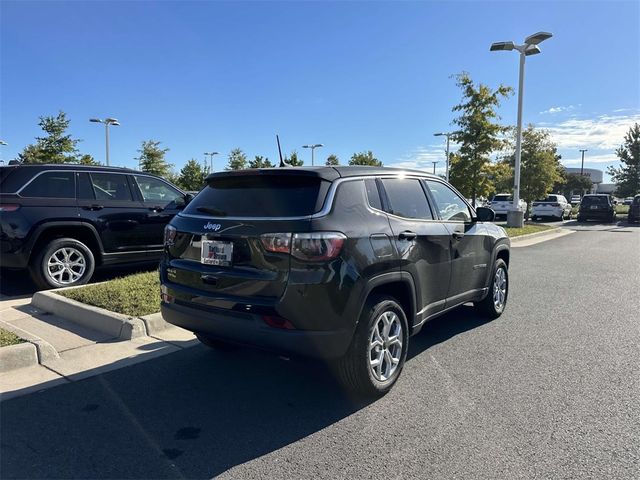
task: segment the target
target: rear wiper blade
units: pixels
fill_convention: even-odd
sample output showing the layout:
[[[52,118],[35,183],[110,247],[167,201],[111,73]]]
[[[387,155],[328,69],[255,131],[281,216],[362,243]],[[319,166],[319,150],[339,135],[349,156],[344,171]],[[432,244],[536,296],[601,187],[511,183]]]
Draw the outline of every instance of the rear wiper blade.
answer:
[[[205,207],[201,206],[196,208],[199,212],[207,213],[212,215],[219,216],[225,216],[228,214],[227,213],[218,209],[210,207]]]

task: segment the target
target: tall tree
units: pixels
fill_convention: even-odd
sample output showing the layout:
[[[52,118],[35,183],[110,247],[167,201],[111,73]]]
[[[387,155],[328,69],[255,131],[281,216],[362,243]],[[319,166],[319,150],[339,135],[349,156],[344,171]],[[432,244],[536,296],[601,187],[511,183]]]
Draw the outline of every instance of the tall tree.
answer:
[[[82,154],[78,159],[78,163],[82,165],[89,165],[96,166],[101,165],[101,163],[95,160],[91,155],[87,154]]]
[[[586,191],[590,191],[592,187],[592,182],[589,176],[585,175],[581,175],[578,173],[567,173],[564,179],[564,183],[560,186],[559,190],[567,197],[573,194],[581,194]]]
[[[170,177],[172,164],[168,163],[165,158],[165,153],[170,150],[167,148],[160,148],[161,141],[147,140],[142,142],[141,147],[138,151],[141,156],[134,158],[138,161],[141,171],[142,171],[165,177]]]
[[[349,165],[356,165],[375,166],[379,167],[384,164],[373,155],[372,151],[369,151],[357,153],[354,153],[349,161]]]
[[[272,168],[276,166],[272,164],[269,159],[261,156],[260,155],[256,155],[253,160],[249,160],[249,168]]]
[[[530,124],[522,131],[520,186],[520,197],[526,201],[530,207],[534,200],[544,198],[550,193],[555,185],[563,179],[564,168],[560,163],[560,155],[558,155],[556,146],[552,141],[548,131],[536,128]],[[512,151],[504,160],[513,168],[515,164],[515,149],[516,137],[515,132],[510,146]],[[513,186],[513,170],[510,179]]]
[[[247,168],[247,158],[245,153],[239,148],[234,148],[229,154],[227,167],[224,169],[229,170],[239,170]]]
[[[624,143],[615,151],[621,163],[618,169],[612,166],[608,168],[607,172],[612,178],[617,185],[616,194],[622,197],[633,196],[640,193],[640,124],[635,123],[629,130],[625,136]]]
[[[290,166],[297,167],[303,166],[304,162],[303,160],[299,158],[296,150],[293,150],[289,157],[285,156],[284,161],[290,165]]]
[[[476,197],[488,195],[493,188],[491,180],[487,174],[490,169],[490,158],[491,154],[502,149],[505,141],[501,138],[507,129],[496,122],[500,119],[497,113],[501,100],[508,97],[512,92],[511,87],[501,85],[494,90],[483,84],[474,84],[468,73],[464,72],[455,76],[457,86],[462,90],[462,98],[461,103],[452,108],[452,112],[460,112],[454,123],[459,127],[460,133],[451,137],[460,145],[457,155],[453,157],[450,167],[450,181],[462,194],[475,201]]]
[[[328,166],[335,166],[340,165],[338,157],[334,154],[332,154],[327,157],[326,164]]]
[[[182,168],[178,177],[177,183],[182,189],[190,191],[199,191],[205,184],[205,179],[209,174],[209,167],[207,166],[203,167],[197,160],[192,158]]]
[[[36,143],[26,146],[23,151],[18,156],[18,160],[24,163],[54,163],[58,164],[67,163],[74,163],[78,161],[78,154],[77,145],[81,140],[75,139],[69,134],[65,134],[70,122],[65,113],[61,111],[55,116],[41,116],[38,124],[47,136],[40,137],[36,137]]]

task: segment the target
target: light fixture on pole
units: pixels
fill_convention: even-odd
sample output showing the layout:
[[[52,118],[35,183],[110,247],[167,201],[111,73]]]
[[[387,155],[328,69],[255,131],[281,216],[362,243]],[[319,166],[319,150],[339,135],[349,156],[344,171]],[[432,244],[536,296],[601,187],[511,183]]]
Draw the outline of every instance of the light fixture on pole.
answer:
[[[433,167],[433,173],[435,176],[436,172],[436,165],[440,162],[438,161],[432,161]]]
[[[519,74],[518,101],[517,122],[517,133],[515,159],[514,186],[513,205],[507,216],[507,225],[510,227],[522,227],[524,222],[524,212],[520,210],[519,206],[520,194],[520,175],[521,153],[522,127],[523,93],[525,60],[526,56],[542,53],[538,45],[545,40],[551,38],[553,34],[546,32],[538,32],[526,38],[523,45],[516,45],[513,41],[492,43],[489,51],[505,51],[516,50],[520,53]]]
[[[314,166],[314,152],[315,148],[321,147],[325,146],[322,144],[312,144],[308,145],[303,145],[303,148],[310,148],[312,152],[312,166]]]
[[[0,146],[4,146],[8,145],[6,141],[0,140]],[[0,165],[4,165],[4,160],[0,159]]]
[[[98,123],[103,123],[105,126],[105,134],[106,156],[106,165],[109,166],[109,126],[111,125],[115,126],[119,126],[120,124],[118,120],[114,118],[104,118],[106,119],[91,118],[89,122]]]
[[[434,133],[434,136],[446,136],[447,141],[446,144],[446,148],[445,177],[446,181],[449,181],[449,153],[450,137],[454,135],[460,134],[463,132],[459,131],[455,131],[453,132],[444,132]]]
[[[213,156],[220,153],[218,152],[204,152],[204,155],[210,157],[210,173],[213,173]]]
[[[586,151],[589,151],[586,149],[579,149],[579,150],[581,153],[582,158],[581,161],[581,168],[580,173],[581,177],[583,175],[584,167],[584,155]]]

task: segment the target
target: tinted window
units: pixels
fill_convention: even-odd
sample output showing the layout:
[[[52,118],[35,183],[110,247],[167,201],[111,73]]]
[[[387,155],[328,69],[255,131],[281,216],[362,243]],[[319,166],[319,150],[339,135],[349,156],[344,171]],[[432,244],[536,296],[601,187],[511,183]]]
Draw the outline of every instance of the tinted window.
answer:
[[[442,220],[453,221],[461,221],[465,222],[471,220],[471,214],[469,208],[463,199],[450,188],[442,183],[428,180],[426,182],[435,200],[438,211]]]
[[[584,196],[582,199],[582,204],[587,205],[608,205],[608,197],[604,196]]]
[[[20,196],[27,197],[58,198],[75,198],[75,172],[45,172],[37,177],[20,192]]]
[[[144,202],[169,203],[183,197],[181,193],[164,182],[153,177],[134,175],[134,178],[143,198]]]
[[[534,201],[537,202],[556,203],[559,202],[560,200],[560,198],[558,196],[554,195],[550,195],[544,199],[539,199]]]
[[[365,179],[365,185],[367,193],[368,201],[370,206],[377,209],[382,210],[382,207],[379,193],[375,179]]]
[[[251,176],[242,175],[216,178],[211,179],[208,184],[185,209],[185,213],[201,215],[251,217],[289,217],[310,215],[320,210],[330,183],[323,181],[316,177],[308,177],[295,175]]]
[[[127,180],[127,175],[106,173],[92,173],[91,177],[95,198],[99,200],[107,200],[130,201],[132,200],[131,192]]]
[[[95,199],[94,194],[89,174],[85,172],[77,174],[78,184],[78,199]]]
[[[513,201],[513,197],[509,195],[495,195],[492,200],[493,202],[500,201],[507,201],[511,202]]]
[[[395,215],[407,218],[426,219],[433,219],[431,211],[424,191],[418,179],[383,179],[382,183],[390,204],[389,206],[390,212]]]

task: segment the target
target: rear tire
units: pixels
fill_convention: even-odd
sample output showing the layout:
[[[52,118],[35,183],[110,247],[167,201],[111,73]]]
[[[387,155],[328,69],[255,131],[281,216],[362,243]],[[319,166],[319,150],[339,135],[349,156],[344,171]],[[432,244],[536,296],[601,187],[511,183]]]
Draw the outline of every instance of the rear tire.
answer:
[[[474,306],[481,315],[489,319],[495,319],[502,315],[506,306],[509,292],[508,272],[508,268],[503,259],[497,259],[494,265],[488,292],[486,296],[482,301],[474,303]]]
[[[86,284],[92,277],[95,267],[95,260],[92,251],[83,243],[72,238],[58,238],[50,241],[33,257],[29,267],[29,272],[33,281],[39,288],[46,289],[76,286]]]
[[[365,305],[348,351],[342,358],[338,359],[335,366],[338,377],[343,385],[349,390],[366,397],[379,397],[389,392],[399,377],[406,359],[408,348],[408,338],[409,332],[407,318],[401,306],[393,297],[381,295],[375,295],[368,299]]]

